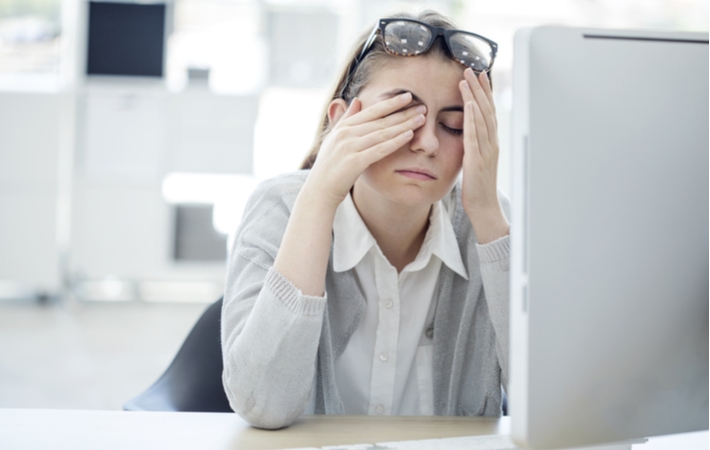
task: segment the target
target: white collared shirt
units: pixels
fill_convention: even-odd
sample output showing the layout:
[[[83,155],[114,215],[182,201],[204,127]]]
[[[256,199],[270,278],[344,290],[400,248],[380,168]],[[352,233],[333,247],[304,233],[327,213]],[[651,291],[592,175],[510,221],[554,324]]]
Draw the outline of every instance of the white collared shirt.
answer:
[[[365,315],[350,339],[344,352],[335,364],[336,381],[346,414],[433,415],[432,344],[431,329],[436,306],[432,300],[442,262],[455,272],[468,280],[468,275],[462,260],[449,213],[441,201],[434,204],[429,217],[429,226],[418,256],[398,274],[396,268],[389,263],[361,218],[349,194],[337,209],[334,222],[334,247],[333,264],[335,272],[343,272],[354,268],[356,280],[367,305]]]

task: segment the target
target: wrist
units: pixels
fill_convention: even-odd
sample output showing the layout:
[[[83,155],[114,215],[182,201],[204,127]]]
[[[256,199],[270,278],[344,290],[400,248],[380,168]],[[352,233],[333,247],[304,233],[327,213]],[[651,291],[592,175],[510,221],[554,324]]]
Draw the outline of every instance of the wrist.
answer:
[[[485,208],[473,208],[466,211],[475,233],[479,244],[487,244],[507,235],[510,233],[510,225],[499,204]]]
[[[352,186],[349,188],[340,187],[334,189],[332,181],[315,170],[312,169],[301,190],[301,195],[308,198],[309,200],[325,208],[331,209],[335,211],[345,198]]]
[[[296,203],[302,204],[310,211],[314,214],[319,213],[328,216],[334,216],[337,209],[340,204],[344,200],[345,196],[334,195],[321,187],[318,183],[313,182],[309,177],[299,193]]]
[[[274,269],[296,286],[304,295],[313,296],[324,296],[325,278],[331,245],[333,224],[337,205],[322,194],[316,186],[305,183],[299,192],[292,210],[289,219],[281,244],[274,262]],[[308,264],[303,264],[307,255]]]

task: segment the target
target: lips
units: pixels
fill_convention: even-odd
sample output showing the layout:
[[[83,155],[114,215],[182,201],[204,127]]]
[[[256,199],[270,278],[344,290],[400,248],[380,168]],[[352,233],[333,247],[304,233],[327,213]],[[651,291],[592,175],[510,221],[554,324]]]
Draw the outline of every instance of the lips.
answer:
[[[409,168],[405,169],[400,169],[395,172],[406,177],[414,179],[427,181],[428,180],[437,180],[436,176],[430,171],[426,169],[420,168]]]

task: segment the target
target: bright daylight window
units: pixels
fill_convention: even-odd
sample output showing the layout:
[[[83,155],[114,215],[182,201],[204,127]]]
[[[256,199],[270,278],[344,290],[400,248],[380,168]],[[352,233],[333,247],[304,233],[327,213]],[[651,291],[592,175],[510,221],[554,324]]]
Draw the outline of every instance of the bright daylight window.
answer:
[[[0,82],[15,84],[29,83],[33,80],[43,80],[42,85],[49,85],[51,89],[57,85],[59,72],[61,28],[60,24],[61,10],[61,0],[0,0]]]

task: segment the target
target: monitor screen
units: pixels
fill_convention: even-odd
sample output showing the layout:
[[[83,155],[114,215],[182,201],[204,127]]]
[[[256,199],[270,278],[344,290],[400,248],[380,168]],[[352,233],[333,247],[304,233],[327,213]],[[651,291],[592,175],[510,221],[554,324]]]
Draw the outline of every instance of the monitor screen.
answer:
[[[166,4],[148,4],[118,3],[91,1],[89,5],[89,15],[87,65],[87,75],[96,75],[159,77],[163,76],[165,37],[165,26]]]
[[[513,174],[511,244],[511,348],[509,406],[515,442],[534,448],[573,447],[708,429],[708,33],[680,33],[541,27],[517,32],[513,84]]]

